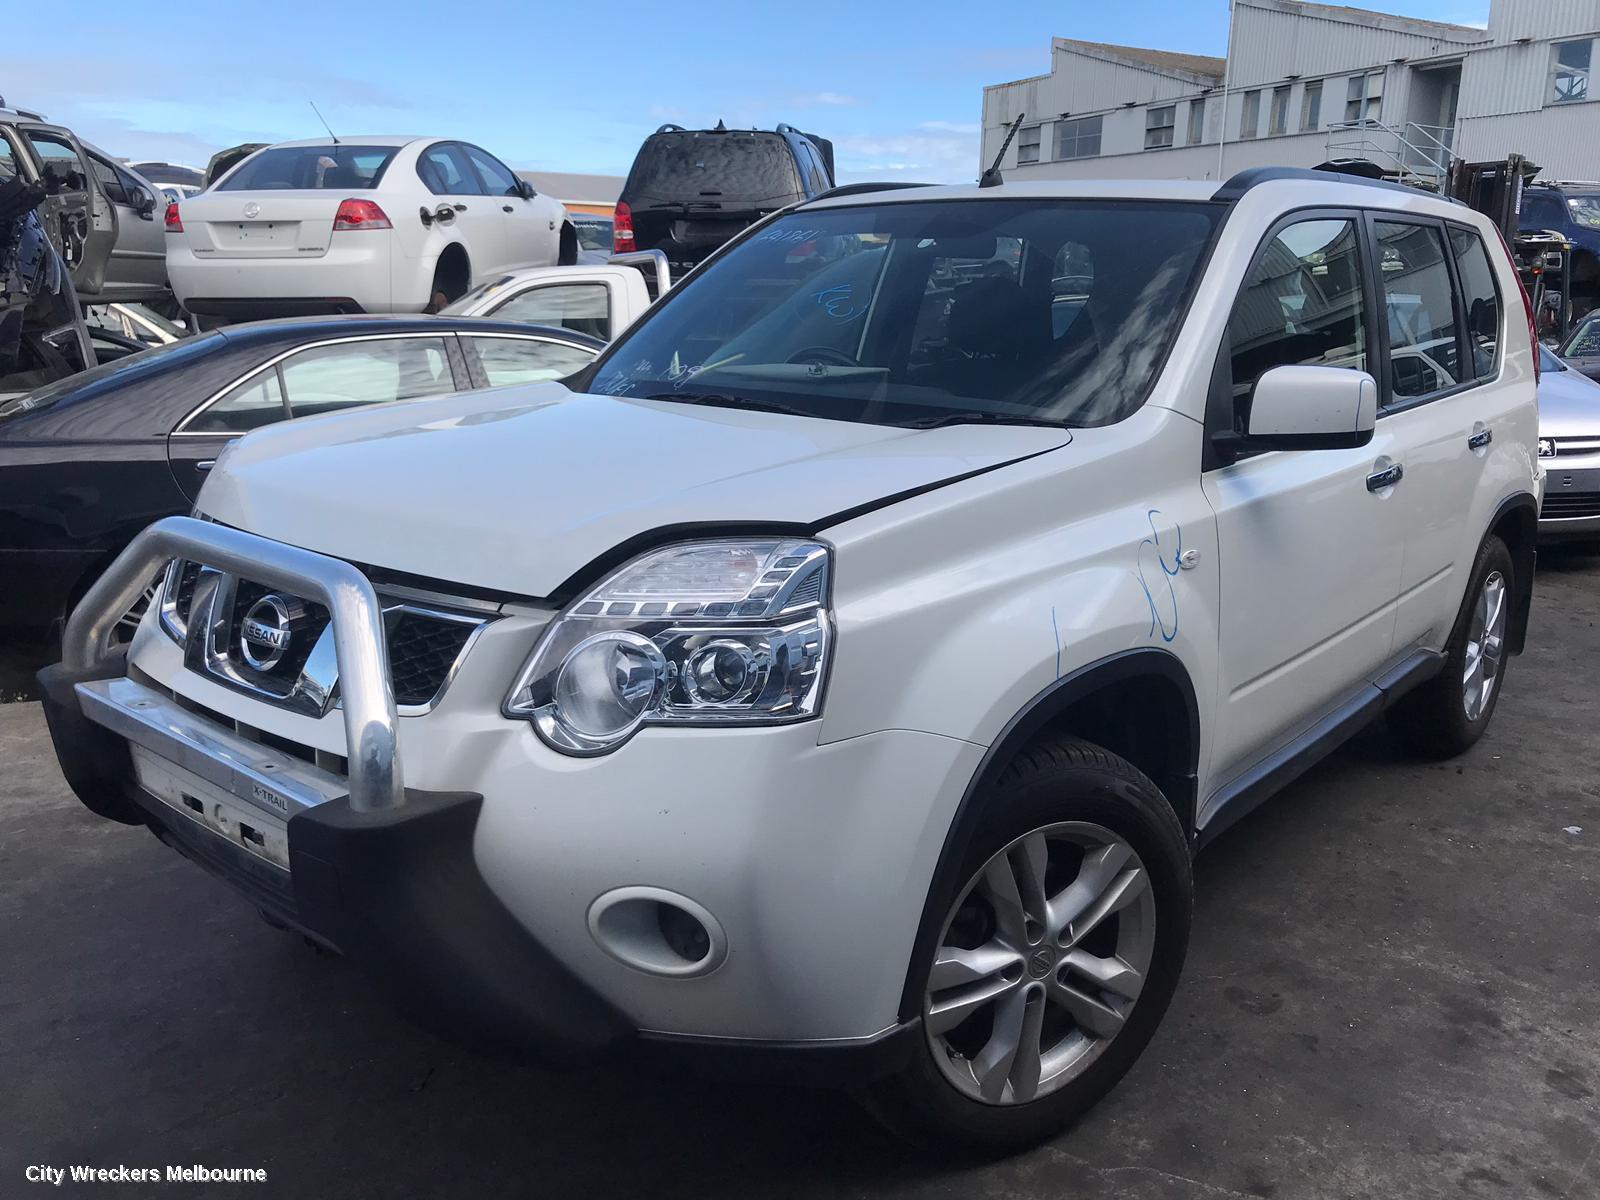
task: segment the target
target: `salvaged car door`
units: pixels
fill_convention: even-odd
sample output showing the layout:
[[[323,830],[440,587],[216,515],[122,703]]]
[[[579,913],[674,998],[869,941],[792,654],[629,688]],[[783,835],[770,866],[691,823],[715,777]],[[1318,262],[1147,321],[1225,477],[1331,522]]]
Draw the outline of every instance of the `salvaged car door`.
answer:
[[[70,132],[59,127],[30,124],[17,125],[31,152],[27,155],[48,195],[39,210],[41,220],[69,267],[75,285],[80,293],[92,296],[101,292],[119,229],[115,207],[97,181],[86,152]]]

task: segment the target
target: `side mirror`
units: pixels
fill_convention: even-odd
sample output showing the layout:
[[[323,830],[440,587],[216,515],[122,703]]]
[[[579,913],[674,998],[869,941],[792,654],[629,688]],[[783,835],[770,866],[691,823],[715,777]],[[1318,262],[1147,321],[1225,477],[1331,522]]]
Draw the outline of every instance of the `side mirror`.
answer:
[[[155,197],[147,190],[140,188],[135,191],[133,198],[133,207],[138,216],[147,220],[152,220],[157,205]]]
[[[1378,390],[1374,378],[1365,372],[1344,368],[1294,365],[1270,369],[1257,380],[1251,405],[1248,426],[1240,446],[1246,450],[1324,449],[1357,448],[1371,441],[1375,428]]]
[[[518,180],[518,192],[521,197],[526,200],[530,200],[536,197],[538,193],[531,183],[525,180]]]

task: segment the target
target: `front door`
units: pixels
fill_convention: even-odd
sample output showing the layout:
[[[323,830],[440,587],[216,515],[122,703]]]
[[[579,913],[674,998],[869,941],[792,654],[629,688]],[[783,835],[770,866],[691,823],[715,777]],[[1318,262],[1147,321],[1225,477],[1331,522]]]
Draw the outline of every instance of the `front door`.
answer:
[[[87,296],[97,295],[102,289],[117,239],[118,225],[117,212],[92,171],[88,155],[69,132],[56,128],[38,125],[20,125],[22,133],[32,151],[38,174],[47,194],[38,214],[69,266],[76,289]]]
[[[539,266],[555,264],[558,258],[559,231],[553,215],[554,207],[523,195],[523,185],[508,167],[479,147],[466,144],[462,148],[477,171],[488,200],[499,209],[504,240],[505,266]]]
[[[1384,666],[1391,653],[1404,547],[1403,479],[1393,477],[1405,464],[1396,438],[1381,425],[1371,444],[1355,449],[1266,452],[1207,471],[1202,483],[1217,516],[1221,583],[1219,692],[1211,780],[1224,785],[1330,712]],[[1298,364],[1373,370],[1372,286],[1365,271],[1359,216],[1331,213],[1291,219],[1267,241],[1247,277],[1230,321],[1228,348],[1236,427],[1243,427],[1256,379],[1274,366]]]

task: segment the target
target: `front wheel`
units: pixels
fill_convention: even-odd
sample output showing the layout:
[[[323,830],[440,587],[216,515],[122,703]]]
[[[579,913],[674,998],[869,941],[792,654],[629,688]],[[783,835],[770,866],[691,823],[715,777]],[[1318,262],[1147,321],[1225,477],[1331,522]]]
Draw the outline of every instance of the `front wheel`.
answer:
[[[1411,751],[1425,758],[1444,759],[1458,755],[1472,746],[1486,731],[1498,701],[1507,663],[1507,635],[1514,598],[1514,565],[1509,550],[1499,538],[1490,534],[1482,543],[1475,561],[1464,603],[1446,650],[1445,664],[1438,675],[1400,700],[1389,714],[1390,725]]]
[[[990,1152],[1022,1149],[1060,1130],[1099,1100],[1132,1065],[1154,1033],[1173,995],[1187,948],[1192,892],[1189,852],[1181,825],[1158,789],[1129,763],[1089,743],[1068,739],[1031,748],[1018,757],[983,803],[988,811],[961,869],[931,960],[921,972],[923,1039],[909,1066],[868,1093],[868,1106],[891,1127],[920,1141]]]

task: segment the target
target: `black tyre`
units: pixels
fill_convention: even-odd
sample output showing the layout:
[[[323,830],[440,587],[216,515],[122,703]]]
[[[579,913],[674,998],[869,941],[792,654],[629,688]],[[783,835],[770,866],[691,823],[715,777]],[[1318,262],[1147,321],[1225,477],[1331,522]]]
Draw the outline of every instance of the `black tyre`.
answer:
[[[1388,714],[1389,724],[1408,749],[1422,758],[1443,759],[1459,755],[1477,742],[1489,725],[1498,702],[1507,663],[1506,635],[1516,592],[1513,559],[1500,538],[1490,535],[1479,548],[1463,604],[1446,649],[1446,662],[1438,675],[1400,700]]]
[[[909,1066],[866,1093],[867,1106],[892,1129],[930,1146],[990,1153],[1017,1151],[1058,1132],[1097,1102],[1127,1072],[1152,1037],[1175,991],[1188,944],[1192,899],[1191,861],[1183,829],[1158,788],[1131,764],[1085,741],[1066,739],[1036,745],[1021,753],[982,802],[984,815],[960,868],[953,894],[939,899],[945,916],[931,961],[921,971],[923,1038]]]

